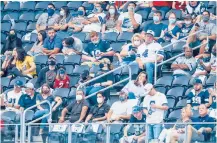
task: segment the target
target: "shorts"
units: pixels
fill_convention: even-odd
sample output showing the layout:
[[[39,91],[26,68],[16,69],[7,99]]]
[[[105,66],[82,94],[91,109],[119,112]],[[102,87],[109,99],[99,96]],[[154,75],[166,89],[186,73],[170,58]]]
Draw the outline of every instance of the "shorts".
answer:
[[[192,142],[195,141],[203,142],[204,140],[204,135],[202,134],[198,134],[197,131],[198,130],[193,127],[192,128],[193,128],[192,132],[192,136],[191,140]],[[178,139],[179,142],[182,142],[187,138],[186,134],[180,134],[179,138]]]

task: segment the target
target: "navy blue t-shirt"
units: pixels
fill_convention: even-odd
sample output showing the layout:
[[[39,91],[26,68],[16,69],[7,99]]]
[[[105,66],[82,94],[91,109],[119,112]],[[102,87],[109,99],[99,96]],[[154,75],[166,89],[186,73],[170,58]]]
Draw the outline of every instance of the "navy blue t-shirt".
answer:
[[[24,110],[34,105],[36,105],[36,97],[38,93],[36,92],[35,91],[33,98],[32,98],[28,95],[27,94],[23,94],[20,98],[18,103],[20,106],[21,107],[25,108],[24,109]],[[36,108],[32,109],[30,110],[36,110]]]
[[[212,105],[211,103],[210,108],[215,109],[216,109],[216,103],[217,105],[216,100],[216,96],[212,96]]]
[[[147,30],[150,30],[154,31],[155,34],[154,37],[160,37],[161,33],[161,31],[165,29],[166,27],[166,25],[162,23],[158,24],[155,24],[154,22],[150,24],[149,24],[146,26],[145,26],[143,31],[147,32]]]
[[[189,35],[189,33],[194,25],[192,23],[191,25],[187,27],[186,24],[183,24],[181,28],[181,32],[179,38],[180,39],[185,37]]]
[[[97,55],[101,53],[101,52],[105,53],[106,52],[112,51],[112,47],[110,47],[110,43],[102,40],[100,40],[99,43],[95,44],[91,42],[90,42],[86,48],[84,49],[83,54],[93,57],[100,60],[100,59],[107,58],[108,58],[111,62],[113,57],[111,56],[106,56],[102,57]]]
[[[178,35],[176,34],[181,32],[181,29],[176,25],[171,31],[174,36],[176,36]],[[166,29],[167,32],[166,32],[164,36],[165,36],[165,39],[169,39],[168,42],[169,40],[170,42],[173,37],[169,34],[168,29],[168,24],[165,29]]]
[[[54,100],[54,97],[52,95],[47,97],[46,99],[43,98],[41,94],[39,94],[36,96],[36,100],[40,101],[41,102],[47,100],[50,102],[51,105]],[[46,103],[39,105],[44,109],[48,109],[49,111],[49,105]]]
[[[192,108],[194,106],[199,106],[201,104],[205,104],[209,102],[209,92],[207,90],[203,89],[196,97],[195,94],[195,90],[192,90],[187,96],[187,104],[191,104]]]
[[[44,41],[43,47],[47,49],[48,50],[54,50],[54,48],[57,48],[62,49],[62,40],[57,36],[55,36],[54,39],[50,40],[50,39],[48,36]]]
[[[132,55],[130,55],[123,57],[123,61],[127,62],[131,62],[135,60],[136,58],[136,54]],[[135,49],[137,48],[135,47],[134,47],[131,45],[129,45],[128,50],[128,52],[132,51],[130,50],[137,51]]]
[[[135,135],[138,136],[142,134],[143,132],[144,134],[145,128],[145,124],[134,124],[136,125],[131,125],[134,127]],[[146,115],[142,114],[142,116],[141,120],[139,120],[132,115],[131,116],[130,120],[128,121],[131,123],[145,123],[146,121]]]

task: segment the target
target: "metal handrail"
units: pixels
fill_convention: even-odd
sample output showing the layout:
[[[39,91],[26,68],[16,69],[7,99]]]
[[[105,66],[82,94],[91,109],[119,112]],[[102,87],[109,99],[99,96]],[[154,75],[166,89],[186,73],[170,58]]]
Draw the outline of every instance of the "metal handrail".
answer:
[[[123,65],[112,70],[103,74],[92,79],[84,83],[82,83],[77,87],[77,91],[78,90],[83,87],[89,83],[90,83],[107,75],[116,71],[125,67],[128,67],[129,71],[129,77],[118,82],[111,85],[100,90],[85,97],[85,99],[87,99],[95,95],[96,93],[101,92],[102,92],[115,86],[128,80],[130,81],[131,79],[131,70],[130,66],[132,63],[124,65]]]
[[[201,32],[205,30],[201,30],[199,31],[198,31],[192,34],[182,38],[178,40],[173,43],[171,43],[163,47],[162,49],[164,49],[174,44],[184,40],[185,39],[196,34],[197,34]],[[154,78],[154,84],[156,84],[157,76],[157,67],[160,65],[158,64],[157,63],[157,54],[159,51],[158,49],[156,52],[155,59],[155,63]],[[160,63],[161,66],[162,64],[163,63],[163,64],[166,63],[164,60],[162,63]],[[179,56],[175,56],[176,58],[180,56],[182,55],[179,55]],[[193,50],[197,49],[198,48],[193,48]],[[173,58],[174,59],[174,58],[173,56],[172,58],[170,58],[171,60]],[[204,45],[202,44],[198,46]],[[169,59],[167,60],[166,61],[168,62]],[[206,42],[205,44],[207,44]]]
[[[49,110],[50,108],[49,114],[45,115],[44,115],[41,117],[34,120],[27,124],[30,124],[42,119],[48,116],[49,116],[49,118],[48,123],[52,121],[51,117],[52,115],[52,107],[49,101],[45,100],[46,101],[43,101],[26,109],[24,111],[22,115],[21,113],[22,118],[21,119],[21,124],[22,122],[21,127],[21,142],[25,142],[26,132],[25,122],[25,118],[26,112],[38,106],[39,105],[46,103],[49,105]]]

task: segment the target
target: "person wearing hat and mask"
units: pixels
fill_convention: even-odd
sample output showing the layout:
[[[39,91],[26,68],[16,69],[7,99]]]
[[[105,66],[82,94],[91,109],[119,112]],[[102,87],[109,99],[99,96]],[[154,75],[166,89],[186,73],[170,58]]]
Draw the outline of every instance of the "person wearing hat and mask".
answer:
[[[187,106],[193,108],[194,110],[198,110],[199,105],[201,104],[205,104],[207,108],[208,106],[209,108],[209,91],[205,89],[203,89],[202,81],[200,79],[196,78],[194,81],[194,85],[192,90],[187,96]]]
[[[7,37],[6,41],[4,41],[5,43],[1,51],[1,54],[6,54],[4,55],[11,54],[12,54],[13,49],[17,47],[22,47],[22,43],[21,39],[17,37],[17,34],[15,30],[13,29],[11,29],[8,35],[8,39]]]
[[[61,67],[59,70],[54,83],[54,88],[69,88],[70,79],[65,70],[65,67]]]
[[[128,100],[128,92],[126,90],[122,90],[119,94],[119,101],[114,102],[111,107],[108,114],[107,118],[107,122],[110,123],[119,123],[124,121],[125,120],[129,120],[131,116],[132,112],[132,107],[136,105],[138,103],[136,102],[132,102]]]
[[[190,32],[194,25],[193,26],[192,16],[190,14],[186,14],[184,17],[184,21],[179,22],[178,20],[177,24],[181,29],[180,36],[179,34],[179,39],[181,39],[189,35]]]
[[[85,118],[89,107],[89,103],[85,100],[85,95],[83,91],[81,90],[77,90],[76,93],[76,101],[73,102],[66,107],[62,110],[60,120],[59,118],[59,123],[67,122],[74,123],[81,123],[83,122]],[[67,112],[71,113],[69,121],[65,121],[65,117]]]
[[[70,55],[81,54],[83,50],[83,44],[81,40],[73,36],[66,38],[63,43],[63,47],[62,51],[64,55]]]
[[[18,103],[21,96],[23,94],[22,89],[23,85],[24,85],[22,81],[18,80],[16,80],[14,84],[14,86],[13,90],[12,90],[5,94],[6,93],[1,94],[1,98],[3,98],[4,102],[5,107],[6,105],[6,110],[8,110],[19,111],[17,110],[21,107],[20,106]]]
[[[99,92],[98,94],[97,92],[97,103],[99,104],[92,106],[94,107],[91,107],[90,111],[85,121],[85,123],[92,122],[102,122],[107,121],[107,115],[110,109],[110,107],[105,101],[105,96],[103,92]]]
[[[25,85],[25,93],[21,95],[21,96],[18,103],[20,106],[20,111],[22,112],[26,109],[32,106],[36,105],[36,97],[38,93],[35,91],[34,86],[32,83],[28,83],[26,84]],[[36,109],[36,107],[32,109],[31,110],[35,111]]]
[[[120,143],[135,143],[133,142],[141,143],[145,143],[145,124],[144,124],[146,121],[146,116],[147,115],[143,114],[143,108],[137,105],[133,107],[132,111],[132,115],[131,115],[129,123],[142,123],[141,125],[137,124],[133,125],[134,124],[128,125],[124,128],[124,136],[120,139]],[[133,127],[135,132],[135,134],[131,136],[128,136],[127,131],[128,133],[128,130],[132,127]]]
[[[184,51],[185,55],[177,58],[172,64],[171,67],[172,70],[173,68],[173,75],[177,76],[181,75],[185,75],[190,77],[195,72],[196,68],[196,60],[193,56],[193,51],[192,49],[188,47],[184,47]]]
[[[47,7],[47,13],[42,13],[38,19],[36,25],[36,29],[38,32],[42,30],[47,30],[49,28],[54,28],[54,24],[57,23],[58,23],[59,17],[59,15],[55,13],[55,8],[54,4],[50,3],[49,3]]]
[[[147,94],[144,99],[143,104],[144,110],[143,110],[146,116],[146,123],[148,123],[149,136],[148,137],[149,142],[153,139],[158,140],[158,138],[162,130],[162,124],[157,124],[163,122],[164,115],[166,110],[168,110],[168,102],[166,97],[164,94],[157,91],[156,90],[152,84],[146,84],[144,88],[146,90],[146,94]]]
[[[216,40],[217,31],[216,26],[215,24],[210,22],[210,12],[208,11],[204,11],[202,14],[202,21],[196,23],[192,29],[189,35],[191,35],[193,36],[188,37],[186,44],[188,46],[192,48],[196,47],[197,46],[201,45],[200,49],[195,54],[195,55],[202,54],[206,51],[212,52],[211,51],[214,44],[215,46]],[[203,31],[193,35],[193,32],[194,33],[200,31],[202,30]],[[205,43],[209,42],[208,43],[208,44]]]
[[[162,46],[158,43],[154,42],[154,35],[155,35],[153,31],[148,29],[145,35],[145,42],[141,45],[138,47],[137,54],[136,62],[138,63],[140,69],[145,69],[147,74],[148,83],[153,83],[154,72],[155,66],[155,60],[157,56],[157,63],[159,63],[163,61],[164,56],[164,52]],[[158,53],[155,52],[159,51],[158,52]]]
[[[40,70],[35,86],[36,88],[40,88],[44,83],[47,83],[52,89],[57,73],[57,69],[58,71],[56,64],[56,58],[52,56],[50,58],[49,56],[48,62],[48,66],[47,66]]]

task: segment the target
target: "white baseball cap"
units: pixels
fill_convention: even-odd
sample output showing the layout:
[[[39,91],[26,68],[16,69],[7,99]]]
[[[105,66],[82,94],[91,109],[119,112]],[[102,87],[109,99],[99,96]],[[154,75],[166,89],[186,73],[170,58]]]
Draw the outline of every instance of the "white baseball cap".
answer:
[[[27,83],[26,82],[25,87],[28,88],[34,89],[34,85],[31,83]]]
[[[153,37],[155,35],[154,31],[151,30],[147,30],[146,34],[151,34]]]
[[[153,87],[153,85],[149,83],[147,83],[144,87],[145,90],[147,94],[150,92]]]

